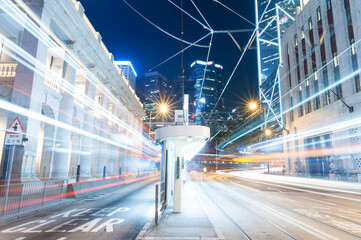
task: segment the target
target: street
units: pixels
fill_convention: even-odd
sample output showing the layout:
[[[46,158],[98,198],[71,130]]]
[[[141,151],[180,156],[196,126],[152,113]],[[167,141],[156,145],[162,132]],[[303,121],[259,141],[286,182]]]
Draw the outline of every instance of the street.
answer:
[[[110,191],[99,193],[94,193],[82,198],[75,200],[71,205],[53,210],[11,223],[0,227],[0,240],[46,239],[53,240],[78,239],[135,239],[149,217],[153,213],[154,199],[154,185],[155,179],[153,178],[119,187],[117,191]]]
[[[294,184],[268,182],[264,180],[252,180],[244,178],[239,178],[224,174],[217,174],[209,173],[206,180],[193,182],[199,198],[205,207],[210,219],[226,239],[361,239],[361,196],[356,194],[342,193],[298,186]],[[330,185],[334,182],[330,181]]]

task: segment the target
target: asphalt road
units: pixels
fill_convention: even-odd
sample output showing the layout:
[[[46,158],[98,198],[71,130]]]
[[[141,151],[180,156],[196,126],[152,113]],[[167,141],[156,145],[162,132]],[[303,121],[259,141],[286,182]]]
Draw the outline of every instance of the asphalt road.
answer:
[[[71,205],[43,213],[5,225],[0,227],[0,240],[33,240],[46,239],[53,240],[84,239],[89,240],[94,239],[98,240],[105,239],[135,239],[154,210],[154,189],[155,179],[150,179],[119,187],[119,190],[100,193],[95,193],[75,201]]]
[[[328,239],[339,239],[343,240],[354,239],[361,239],[361,195],[322,190],[317,190],[298,185],[293,185],[281,183],[268,182],[264,180],[250,180],[219,174],[207,174],[207,179],[193,182],[199,198],[203,204],[213,225],[222,233],[225,239]]]

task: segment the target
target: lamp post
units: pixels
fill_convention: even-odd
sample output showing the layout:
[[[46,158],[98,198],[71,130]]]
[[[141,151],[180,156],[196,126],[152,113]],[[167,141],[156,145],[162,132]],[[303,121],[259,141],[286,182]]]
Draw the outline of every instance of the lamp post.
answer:
[[[248,109],[252,111],[254,111],[258,109],[259,108],[261,112],[263,109],[262,105],[258,105],[258,103],[254,101],[250,101],[248,104]],[[265,123],[264,134],[266,140],[267,142],[268,138],[272,135],[272,130],[270,128],[269,129]],[[269,175],[270,171],[270,162],[268,158],[267,160],[267,172]],[[266,112],[265,113],[266,115]]]
[[[160,113],[162,116],[162,122],[164,122],[164,117],[167,113],[169,110],[169,108],[167,104],[162,103],[157,106],[158,110],[158,115],[157,113],[156,118]],[[153,110],[151,109],[149,109],[149,136],[151,133],[151,128],[152,118],[152,114]]]
[[[273,135],[272,134],[272,130],[266,127],[264,131],[265,137],[267,142],[269,136]],[[270,171],[270,162],[268,158],[267,160],[267,172],[269,175]]]

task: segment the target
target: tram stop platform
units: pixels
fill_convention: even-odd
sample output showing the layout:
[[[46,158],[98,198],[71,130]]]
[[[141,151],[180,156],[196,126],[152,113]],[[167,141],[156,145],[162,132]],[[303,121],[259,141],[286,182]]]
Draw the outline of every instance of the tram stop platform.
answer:
[[[204,240],[209,240],[224,239],[219,232],[209,220],[205,207],[199,199],[191,181],[187,181],[183,186],[182,208],[182,212],[174,214],[172,205],[168,205],[165,211],[158,221],[158,226],[155,225],[154,219],[149,221],[138,235],[137,240],[173,240],[177,239],[182,240],[191,240],[195,239]]]

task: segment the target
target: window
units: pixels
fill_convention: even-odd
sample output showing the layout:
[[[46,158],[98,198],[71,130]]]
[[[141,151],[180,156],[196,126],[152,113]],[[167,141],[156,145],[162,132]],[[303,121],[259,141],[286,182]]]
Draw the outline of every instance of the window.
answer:
[[[337,98],[340,99],[343,97],[342,89],[342,85],[340,83],[337,87],[336,85],[336,90]]]
[[[311,16],[308,20],[309,31],[310,30],[314,29],[313,28],[312,24],[312,20]]]
[[[317,21],[321,21],[321,10],[319,6],[317,9]]]
[[[305,38],[304,31],[304,27],[301,27],[301,39],[304,39]]]
[[[295,46],[299,46],[298,45],[297,35],[295,35],[294,38],[294,42]]]
[[[307,100],[306,107],[306,112],[307,114],[311,112],[312,112],[311,101],[310,99],[308,102]],[[310,92],[309,81],[307,81],[306,92],[306,96],[308,100],[310,96]]]
[[[294,120],[294,113],[292,107],[293,109],[293,98],[291,95],[290,100],[290,107],[292,110],[290,112],[290,122],[293,122]]]
[[[339,59],[337,55],[337,52],[334,52],[333,55],[333,61],[334,67],[340,66],[339,65]]]
[[[358,75],[356,76],[355,77],[355,84],[356,92],[360,92],[361,90],[361,85],[360,76]]]
[[[317,78],[318,80],[317,76],[317,72],[315,75],[315,79],[313,83],[314,94],[315,93],[316,95],[319,91],[318,81]],[[320,102],[320,98],[321,97],[317,96],[314,101],[314,110],[316,110],[320,108],[321,106]]]
[[[324,105],[326,106],[330,104],[331,104],[331,100],[330,91],[327,91],[325,94],[325,98]]]
[[[327,0],[327,10],[333,9],[332,8],[331,0]]]
[[[301,117],[304,115],[303,109],[303,105],[299,106],[298,111],[299,109],[298,113],[298,116]],[[301,89],[298,93],[298,103],[302,103],[302,92]]]

